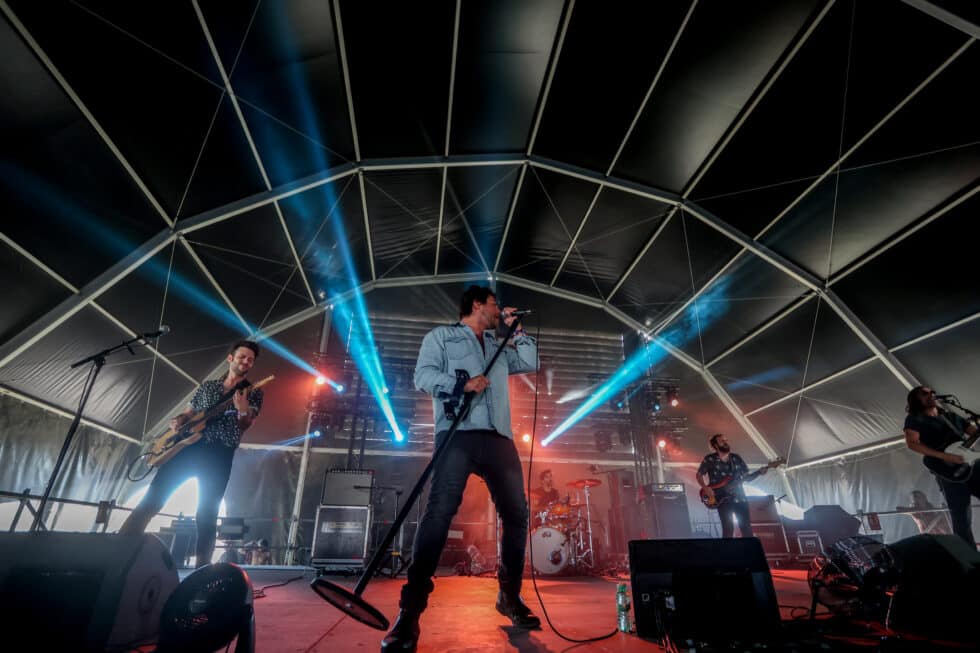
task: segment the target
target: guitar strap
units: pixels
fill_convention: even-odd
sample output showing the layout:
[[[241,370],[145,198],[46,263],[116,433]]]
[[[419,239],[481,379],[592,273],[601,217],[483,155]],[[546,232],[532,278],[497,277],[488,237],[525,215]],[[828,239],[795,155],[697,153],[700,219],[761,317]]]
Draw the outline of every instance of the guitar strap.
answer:
[[[958,436],[961,441],[967,440],[968,438],[964,431],[956,427],[947,417],[945,411],[939,411],[938,415],[941,420],[950,428],[952,432]]]

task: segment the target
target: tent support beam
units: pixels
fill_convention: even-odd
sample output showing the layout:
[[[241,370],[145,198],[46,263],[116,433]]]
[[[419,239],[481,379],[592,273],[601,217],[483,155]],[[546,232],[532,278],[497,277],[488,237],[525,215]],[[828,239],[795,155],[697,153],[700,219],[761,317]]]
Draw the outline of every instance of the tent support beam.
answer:
[[[221,76],[225,91],[231,102],[249,147],[267,190],[271,190],[272,186],[265,167],[238,101],[227,72],[219,54],[211,33],[197,0],[192,0],[192,4],[211,52],[214,61]],[[274,208],[295,263],[296,269],[307,291],[311,304],[315,304],[316,300],[300,260],[281,208],[278,202],[273,202]]]

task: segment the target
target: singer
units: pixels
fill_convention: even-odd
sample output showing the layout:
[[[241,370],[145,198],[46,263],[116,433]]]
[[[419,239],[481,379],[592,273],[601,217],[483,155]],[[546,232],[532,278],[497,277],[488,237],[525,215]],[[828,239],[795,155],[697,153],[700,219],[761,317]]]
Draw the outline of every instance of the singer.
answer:
[[[927,386],[919,386],[908,392],[906,409],[908,413],[904,427],[907,448],[922,454],[945,462],[953,466],[965,463],[962,456],[947,453],[942,450],[968,435],[976,434],[977,427],[956,414],[939,408],[935,392]],[[965,482],[955,482],[936,475],[936,480],[947,502],[954,533],[962,538],[972,547],[976,546],[971,525],[971,495],[980,498],[980,474],[975,473]]]
[[[126,535],[141,534],[155,514],[159,512],[171,494],[190,477],[196,476],[199,484],[199,496],[196,517],[197,536],[196,549],[196,566],[200,567],[211,562],[216,536],[216,529],[219,507],[229,479],[234,455],[244,431],[249,428],[262,409],[263,391],[259,389],[236,391],[232,398],[233,407],[218,418],[211,419],[205,427],[200,441],[183,449],[158,470],[141,502],[122,525],[119,533]],[[192,398],[189,407],[170,421],[171,428],[177,430],[196,412],[217,405],[223,396],[244,379],[260,352],[258,344],[247,340],[235,342],[227,356],[228,372],[220,378],[206,381],[201,384]]]
[[[382,652],[415,652],[420,631],[419,618],[434,587],[432,580],[453,518],[460,504],[469,474],[477,473],[486,483],[503,523],[496,609],[519,628],[535,628],[541,624],[520,597],[529,511],[523,488],[523,472],[512,434],[508,388],[508,375],[535,371],[537,364],[536,341],[519,328],[486,377],[481,374],[499,345],[495,331],[501,319],[509,326],[514,319],[512,308],[499,309],[494,293],[488,288],[472,285],[462,294],[459,323],[438,327],[427,333],[422,342],[414,375],[415,387],[433,397],[436,447],[444,440],[453,421],[455,406],[465,393],[475,393],[471,411],[459,427],[433,474],[429,498],[415,537],[413,560],[407,571],[407,583],[402,587],[399,616],[382,643]]]

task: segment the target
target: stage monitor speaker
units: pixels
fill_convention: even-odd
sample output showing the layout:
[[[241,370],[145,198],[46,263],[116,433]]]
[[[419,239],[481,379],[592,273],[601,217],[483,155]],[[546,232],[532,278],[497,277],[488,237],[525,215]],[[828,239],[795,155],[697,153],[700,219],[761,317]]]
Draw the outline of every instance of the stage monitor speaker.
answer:
[[[977,630],[975,612],[976,597],[980,591],[980,553],[956,535],[919,534],[893,543],[889,547],[901,566],[900,579],[888,613],[888,626],[899,632],[907,632],[935,639],[976,643],[980,643],[980,634]]]
[[[767,558],[772,558],[777,559],[790,557],[790,550],[788,540],[783,524],[780,522],[775,523],[752,523],[753,532],[756,538],[760,540],[764,551]]]
[[[321,499],[321,505],[344,506],[370,506],[372,499],[372,489],[374,485],[374,470],[329,469],[325,474]]]
[[[650,538],[687,538],[691,536],[691,527],[688,509],[685,487],[682,483],[667,483],[663,484],[649,484],[644,487],[646,524],[645,535]]]
[[[757,538],[723,539],[635,540],[629,542],[630,572],[637,633],[641,638],[661,640],[667,633],[676,644],[686,641],[765,642],[779,629],[780,619],[776,596],[769,569],[761,544]]]
[[[129,649],[136,643],[152,640],[159,631],[160,616],[164,603],[179,584],[177,571],[169,552],[154,535],[126,536],[105,534],[40,532],[36,533],[1,533],[0,539],[0,630],[5,638],[17,637],[31,643],[30,648],[39,650],[103,651],[108,648]]]
[[[312,566],[363,566],[367,554],[372,513],[371,506],[320,506],[317,512],[312,550]]]

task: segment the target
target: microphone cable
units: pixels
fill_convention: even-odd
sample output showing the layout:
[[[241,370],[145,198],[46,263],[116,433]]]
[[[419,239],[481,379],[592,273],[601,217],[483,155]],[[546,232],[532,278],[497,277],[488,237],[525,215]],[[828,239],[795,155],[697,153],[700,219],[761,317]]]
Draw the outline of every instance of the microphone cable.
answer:
[[[577,644],[594,642],[603,640],[613,637],[619,632],[618,627],[606,634],[590,638],[578,639],[567,636],[560,631],[552,621],[545,606],[536,581],[536,573],[533,562],[533,538],[528,537],[528,555],[531,561],[530,566],[532,585],[539,605],[546,622],[553,632],[563,640]],[[534,399],[532,417],[531,439],[526,484],[526,497],[530,505],[531,481],[531,475],[536,437],[536,432],[540,375],[540,342],[541,324],[539,320],[535,336],[536,350],[536,364],[534,390]],[[528,535],[531,531],[531,513],[529,505],[528,514]]]

